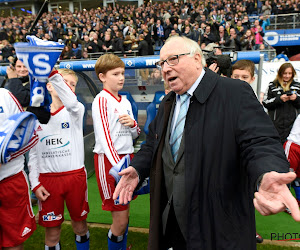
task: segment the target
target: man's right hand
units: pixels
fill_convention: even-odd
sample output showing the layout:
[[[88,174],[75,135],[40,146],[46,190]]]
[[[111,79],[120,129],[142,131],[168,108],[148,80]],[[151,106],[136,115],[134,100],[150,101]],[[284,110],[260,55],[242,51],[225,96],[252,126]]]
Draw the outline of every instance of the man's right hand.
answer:
[[[7,68],[6,72],[8,79],[17,78],[17,74],[16,71],[12,65],[11,65],[8,67]]]
[[[42,186],[40,186],[35,192],[36,197],[41,201],[46,201],[46,200],[50,195],[50,193]]]
[[[122,204],[126,204],[132,200],[132,196],[135,189],[138,184],[139,180],[139,177],[137,171],[131,166],[129,166],[129,167],[120,172],[119,175],[122,176],[122,177],[116,187],[114,192],[113,197],[114,200],[118,198],[119,195],[119,203]]]

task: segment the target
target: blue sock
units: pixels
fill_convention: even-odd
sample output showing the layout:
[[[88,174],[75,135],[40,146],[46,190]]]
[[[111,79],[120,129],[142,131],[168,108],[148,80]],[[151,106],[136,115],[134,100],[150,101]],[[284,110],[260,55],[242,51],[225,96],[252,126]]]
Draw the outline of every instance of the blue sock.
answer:
[[[75,235],[75,241],[77,250],[88,250],[90,249],[89,242],[89,238],[90,234],[89,231],[83,236]]]
[[[300,200],[300,186],[293,186],[294,190],[295,190],[296,198],[299,202]]]
[[[120,236],[116,236],[112,234],[111,230],[109,230],[108,235],[108,250],[126,250],[127,237],[126,236],[125,249],[124,246],[124,236],[125,234]]]
[[[129,224],[127,224],[127,227],[125,232],[123,236],[123,249],[126,250],[127,246],[127,240],[128,232],[128,228]]]

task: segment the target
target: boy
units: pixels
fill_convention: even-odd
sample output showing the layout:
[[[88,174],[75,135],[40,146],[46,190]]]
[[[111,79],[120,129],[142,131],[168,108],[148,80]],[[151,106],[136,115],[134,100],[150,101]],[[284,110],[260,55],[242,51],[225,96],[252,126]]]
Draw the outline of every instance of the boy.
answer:
[[[231,78],[238,79],[245,81],[250,84],[255,80],[254,73],[255,66],[253,62],[249,60],[238,60],[232,67],[232,74]]]
[[[0,249],[6,249],[7,248],[16,250],[23,249],[23,244],[32,234],[36,228],[35,218],[32,209],[28,189],[29,189],[26,175],[23,169],[24,167],[24,156],[22,155],[4,164],[0,165],[0,216],[1,214],[0,223]],[[0,88],[0,125],[12,115],[23,112],[23,108],[16,98],[12,93],[5,89]],[[28,146],[29,148],[31,143],[35,141],[30,141]]]
[[[133,143],[133,139],[137,138],[141,131],[133,117],[132,108],[130,102],[117,93],[123,88],[125,67],[124,62],[118,57],[112,54],[105,54],[98,59],[95,66],[96,73],[99,79],[103,84],[103,89],[95,98],[92,105],[92,112],[95,135],[94,162],[98,185],[102,201],[102,210],[111,211],[113,222],[108,233],[108,249],[112,250],[117,249],[126,249],[129,214],[129,204],[125,205],[118,205],[118,202],[113,200],[112,197],[116,183],[114,178],[109,174],[109,170],[120,161],[123,156],[130,153],[132,159],[134,150]]]
[[[52,71],[49,77],[49,81],[46,86],[52,98],[52,102],[50,107],[51,117],[48,124],[39,124],[37,129],[40,139],[39,143],[30,152],[30,156],[28,165],[30,172],[29,176],[31,183],[31,187],[39,200],[39,224],[45,227],[45,250],[60,249],[60,239],[61,225],[64,220],[64,201],[65,201],[70,214],[73,230],[75,234],[75,241],[77,249],[89,249],[89,232],[87,226],[86,220],[89,209],[87,197],[87,182],[86,171],[84,165],[83,120],[84,112],[84,106],[77,99],[75,93],[75,89],[78,79],[76,75],[72,70],[66,69],[62,69],[58,71]]]
[[[300,163],[300,115],[298,115],[294,123],[290,133],[284,145],[286,156],[290,164],[290,168],[297,174],[297,178],[293,181],[292,186],[294,189],[297,201],[300,207],[300,167],[299,169]]]
[[[255,79],[254,75],[255,65],[252,61],[248,60],[238,60],[232,67],[232,74],[231,78],[238,79],[242,80],[250,84],[253,83],[253,82]],[[257,243],[262,243],[263,241],[263,240],[262,236],[257,233],[256,234],[256,239]]]

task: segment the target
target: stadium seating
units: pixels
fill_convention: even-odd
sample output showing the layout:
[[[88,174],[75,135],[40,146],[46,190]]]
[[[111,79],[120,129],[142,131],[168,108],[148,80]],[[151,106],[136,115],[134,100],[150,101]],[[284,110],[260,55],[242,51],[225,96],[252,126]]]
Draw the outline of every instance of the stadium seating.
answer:
[[[144,128],[145,133],[148,135],[149,131],[149,125],[154,118],[155,118],[159,105],[164,97],[165,96],[165,92],[163,91],[158,91],[154,93],[156,94],[155,95],[153,101],[148,105],[146,110],[147,114],[147,117]]]

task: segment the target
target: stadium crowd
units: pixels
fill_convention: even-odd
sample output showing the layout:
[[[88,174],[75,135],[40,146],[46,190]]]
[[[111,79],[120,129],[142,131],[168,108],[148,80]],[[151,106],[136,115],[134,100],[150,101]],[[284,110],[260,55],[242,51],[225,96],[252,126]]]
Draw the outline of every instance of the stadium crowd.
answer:
[[[270,24],[269,14],[300,13],[300,0],[283,1],[279,0],[259,2],[253,0],[239,1],[235,0],[215,1],[211,0],[199,1],[191,1],[175,3],[168,2],[143,5],[139,7],[131,5],[111,7],[111,6],[88,10],[69,12],[70,11],[44,13],[38,22],[34,30],[36,36],[42,39],[63,42],[66,46],[60,59],[71,59],[88,58],[88,53],[110,52],[118,51],[122,54],[137,49],[139,55],[152,55],[156,47],[160,48],[169,36],[180,35],[188,37],[196,41],[203,48],[209,43],[216,43],[222,46],[231,47],[237,50],[245,50],[264,49],[263,38],[266,26]],[[25,16],[0,17],[0,61],[6,62],[13,59],[15,53],[12,45],[16,42],[26,41],[26,35],[36,16],[32,15]],[[258,19],[251,22],[249,17],[259,15]]]

